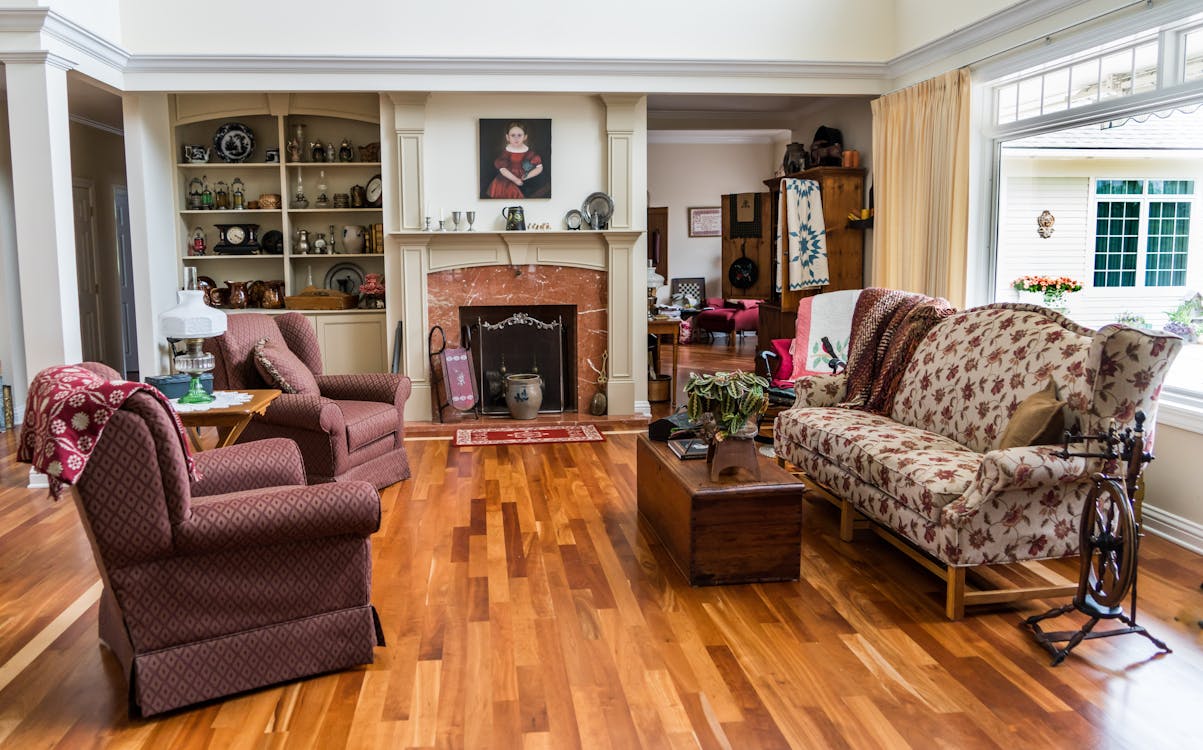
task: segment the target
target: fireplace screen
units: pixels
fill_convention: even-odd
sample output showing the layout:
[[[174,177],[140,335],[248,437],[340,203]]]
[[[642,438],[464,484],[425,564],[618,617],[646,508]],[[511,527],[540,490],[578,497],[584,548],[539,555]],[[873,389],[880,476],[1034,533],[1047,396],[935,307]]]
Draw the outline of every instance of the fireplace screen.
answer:
[[[477,374],[482,413],[487,414],[510,414],[505,399],[505,376],[527,373],[540,375],[542,382],[543,400],[539,413],[556,413],[575,406],[575,373],[571,364],[574,360],[575,306],[544,305],[519,308],[511,306],[477,306],[460,308],[460,317],[478,369]]]

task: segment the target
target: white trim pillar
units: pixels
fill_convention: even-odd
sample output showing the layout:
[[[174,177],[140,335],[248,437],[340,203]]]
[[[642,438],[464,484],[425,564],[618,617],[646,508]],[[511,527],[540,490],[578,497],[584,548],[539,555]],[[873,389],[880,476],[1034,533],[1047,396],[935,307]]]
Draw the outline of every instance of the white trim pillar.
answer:
[[[49,366],[80,362],[82,355],[74,225],[69,120],[66,73],[74,64],[51,53],[39,52],[4,57],[9,117],[14,207],[22,318],[25,324],[24,347],[26,367],[30,376]]]

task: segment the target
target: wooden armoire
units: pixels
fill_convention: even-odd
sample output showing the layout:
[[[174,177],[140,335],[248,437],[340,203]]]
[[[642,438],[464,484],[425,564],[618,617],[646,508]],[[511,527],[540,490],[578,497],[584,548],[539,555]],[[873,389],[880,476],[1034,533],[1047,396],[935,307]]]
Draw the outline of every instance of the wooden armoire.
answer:
[[[814,180],[818,183],[822,198],[830,281],[829,285],[793,291],[787,289],[760,306],[757,351],[768,349],[771,339],[793,338],[799,299],[822,292],[864,288],[864,229],[849,226],[848,213],[859,212],[863,206],[866,170],[859,168],[829,167],[824,166],[786,175],[786,177]],[[784,261],[776,251],[776,235],[779,218],[781,176],[764,181],[771,194],[772,231],[774,255],[772,274],[774,283]]]

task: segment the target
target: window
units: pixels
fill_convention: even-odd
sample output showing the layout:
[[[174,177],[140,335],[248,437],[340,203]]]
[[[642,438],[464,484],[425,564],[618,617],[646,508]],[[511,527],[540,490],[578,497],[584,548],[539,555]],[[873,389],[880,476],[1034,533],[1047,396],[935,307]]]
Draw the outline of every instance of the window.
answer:
[[[1196,29],[1184,35],[1184,80],[1189,81],[1203,78],[1203,29]]]
[[[1136,287],[1141,277],[1145,287],[1180,287],[1185,285],[1190,233],[1190,217],[1194,186],[1194,180],[1167,180],[1099,179],[1095,181],[1096,206],[1093,279],[1094,287]],[[1143,274],[1139,273],[1140,247],[1145,249]],[[1182,196],[1188,200],[1163,200],[1161,196]]]

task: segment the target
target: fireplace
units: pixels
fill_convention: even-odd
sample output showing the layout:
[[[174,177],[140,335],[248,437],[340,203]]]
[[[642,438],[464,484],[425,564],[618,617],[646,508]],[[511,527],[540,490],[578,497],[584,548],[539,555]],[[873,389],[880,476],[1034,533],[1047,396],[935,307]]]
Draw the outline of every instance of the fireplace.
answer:
[[[542,380],[543,399],[540,413],[554,413],[577,408],[576,356],[576,307],[572,305],[537,305],[521,306],[498,305],[494,306],[460,306],[459,314],[466,345],[472,350],[482,413],[504,415],[509,413],[505,398],[505,375],[524,373],[537,374]]]

